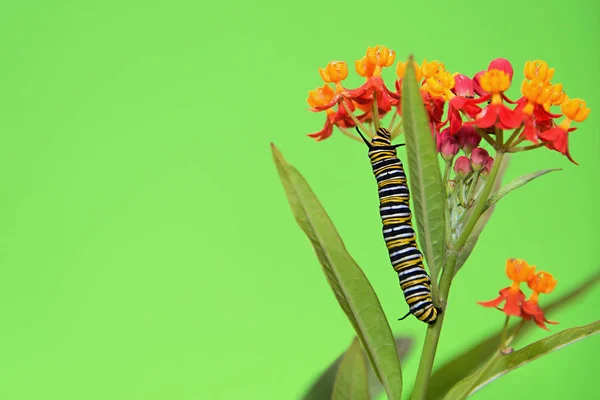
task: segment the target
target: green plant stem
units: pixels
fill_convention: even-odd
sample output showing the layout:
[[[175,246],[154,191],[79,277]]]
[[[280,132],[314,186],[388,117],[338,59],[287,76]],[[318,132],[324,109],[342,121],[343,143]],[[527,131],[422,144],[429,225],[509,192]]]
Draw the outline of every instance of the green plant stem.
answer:
[[[392,128],[397,117],[398,113],[396,112],[394,112],[392,116],[391,120],[388,126],[388,130],[391,132],[392,132]]]
[[[377,99],[376,92],[373,92],[373,97],[372,110],[374,127],[375,131],[379,130],[380,126],[380,121],[378,111],[378,104]]]
[[[491,145],[495,148],[496,148],[497,144],[495,140],[484,130],[479,128],[475,128],[479,135]]]
[[[428,326],[425,340],[418,369],[415,385],[412,396],[412,400],[425,400],[427,396],[428,383],[430,378],[444,318],[446,311],[447,301],[457,259],[460,250],[465,244],[483,211],[486,202],[492,190],[500,168],[504,154],[503,152],[497,152],[495,160],[483,190],[472,212],[470,217],[458,239],[447,251],[440,281],[439,293],[440,295],[440,305],[443,309],[435,323]]]
[[[374,135],[369,128],[368,130],[358,119],[354,114],[354,113],[349,110],[344,101],[342,101],[341,104],[343,106],[347,113],[356,125],[360,128],[362,132],[366,134],[371,138],[375,137],[374,136]]]
[[[357,141],[361,143],[364,143],[362,139],[359,137],[350,132],[346,129],[338,126],[339,130],[346,136]]]
[[[467,208],[470,203],[473,197],[474,190],[477,185],[477,184],[481,170],[477,171],[475,171],[473,178],[469,186],[469,189],[467,193],[466,200],[466,202]]]
[[[534,145],[518,147],[514,147],[509,150],[509,152],[514,153],[524,151],[532,150],[543,146],[547,144],[549,142],[541,142],[543,143],[534,144]]]
[[[448,182],[452,164],[452,160],[450,160],[445,162],[445,167],[444,171],[443,184],[446,196],[447,198],[448,194]]]
[[[504,326],[502,331],[501,338],[499,345],[499,351],[503,351],[505,349],[507,336],[508,332],[508,328],[510,319],[510,316],[507,315],[506,317]]]
[[[515,129],[512,134],[509,138],[504,144],[503,146],[504,150],[505,150],[509,149],[512,145],[512,143],[518,136],[521,132],[522,132],[523,128],[517,128],[519,129]]]

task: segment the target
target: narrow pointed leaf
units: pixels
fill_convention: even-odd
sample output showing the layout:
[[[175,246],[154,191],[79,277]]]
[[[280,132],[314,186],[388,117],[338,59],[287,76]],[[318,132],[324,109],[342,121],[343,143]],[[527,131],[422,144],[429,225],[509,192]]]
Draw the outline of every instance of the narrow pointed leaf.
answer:
[[[562,170],[563,169],[558,168],[556,169],[548,169],[539,171],[522,176],[512,181],[503,187],[499,190],[495,191],[490,197],[486,203],[484,210],[486,210],[491,207],[507,194],[516,189],[522,186],[536,178],[546,174],[550,172]]]
[[[335,380],[331,400],[370,400],[368,381],[367,368],[360,342],[357,338],[355,338],[341,361]]]
[[[341,361],[345,353],[343,353],[327,367],[311,386],[301,400],[318,400],[331,398],[333,391],[334,381]],[[369,390],[371,398],[375,398],[379,395],[383,388],[380,382],[372,368],[370,363],[366,363],[368,371]],[[395,339],[399,360],[401,361],[405,358],[413,344],[413,340],[405,337],[396,337]]]
[[[327,279],[341,307],[346,314],[365,350],[369,360],[381,381],[390,400],[400,399],[402,387],[401,370],[394,338],[378,298],[366,276],[347,251],[343,242],[329,217],[306,181],[294,167],[287,163],[278,149],[271,143],[274,161],[283,185],[295,219],[312,244]]]
[[[420,86],[416,79],[412,55],[407,65],[402,85],[402,118],[406,144],[409,183],[417,227],[419,243],[428,265],[431,276],[437,276],[437,271],[442,267],[445,248],[445,198],[438,158],[429,123],[429,119],[424,106],[420,91]]]
[[[531,344],[510,354],[501,356],[481,378],[475,374],[461,381],[449,391],[445,398],[448,400],[463,399],[488,384],[509,372],[545,355],[575,342],[596,334],[600,331],[600,320],[584,326],[564,330],[551,336]],[[476,381],[476,387],[472,390],[468,389]]]
[[[455,268],[454,274],[458,273],[474,249],[480,235],[490,219],[495,208],[495,203],[492,203],[489,208],[488,208],[482,213],[465,244],[459,251]],[[508,153],[503,159],[493,188],[494,192],[497,192],[501,186],[502,180],[510,159]]]
[[[428,391],[428,399],[433,400],[443,399],[446,394],[457,382],[473,373],[478,368],[492,355],[497,348],[501,338],[499,332],[489,336],[480,342],[462,352],[452,359],[446,362],[440,367],[434,371],[430,380]],[[547,316],[553,312],[571,304],[583,295],[587,293],[600,282],[600,270],[586,279],[578,286],[569,292],[549,303],[543,307]],[[539,329],[533,323],[528,323],[523,326],[519,333],[519,338],[532,328]]]

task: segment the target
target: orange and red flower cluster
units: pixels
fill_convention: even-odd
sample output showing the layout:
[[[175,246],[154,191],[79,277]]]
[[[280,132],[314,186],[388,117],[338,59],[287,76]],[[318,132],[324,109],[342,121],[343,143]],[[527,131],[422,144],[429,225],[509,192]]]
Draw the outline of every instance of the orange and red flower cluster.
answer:
[[[519,259],[508,259],[506,266],[506,273],[509,279],[514,282],[510,286],[500,290],[499,295],[496,299],[486,302],[479,302],[477,303],[485,307],[497,308],[504,312],[508,316],[522,317],[525,320],[533,320],[541,328],[548,330],[545,323],[554,324],[559,323],[547,320],[543,312],[538,303],[538,298],[541,293],[548,294],[553,291],[557,283],[551,274],[543,271],[535,272],[536,266],[529,266],[526,261]],[[526,300],[525,294],[520,290],[520,284],[526,282],[528,286],[532,291],[530,298]],[[497,307],[503,302],[505,302],[503,310]]]
[[[577,128],[571,127],[572,122],[583,122],[591,111],[583,100],[569,98],[564,92],[561,85],[550,82],[554,72],[543,60],[527,61],[524,68],[524,79],[521,86],[522,97],[514,102],[504,94],[511,86],[514,74],[512,65],[505,59],[499,58],[492,61],[486,70],[478,72],[473,78],[458,73],[450,74],[441,62],[424,60],[420,67],[415,63],[416,77],[421,85],[421,94],[429,116],[432,133],[436,138],[447,126],[449,136],[456,136],[462,127],[470,126],[487,135],[497,135],[500,130],[516,130],[517,135],[504,145],[513,147],[526,140],[564,154],[573,162],[568,145],[568,135]],[[348,67],[344,61],[330,62],[325,69],[319,70],[325,85],[309,92],[308,102],[314,112],[326,111],[327,117],[323,130],[309,135],[317,140],[323,140],[331,136],[334,126],[344,129],[353,127],[360,123],[371,122],[375,116],[381,118],[394,110],[401,116],[401,86],[408,62],[398,62],[396,70],[398,78],[395,83],[395,90],[390,90],[385,84],[381,75],[382,69],[391,66],[395,59],[395,52],[384,46],[376,46],[367,50],[366,55],[355,63],[356,72],[367,80],[358,89],[347,89],[341,83],[348,75]],[[560,106],[560,114],[550,112],[552,106]],[[555,120],[564,115],[564,119],[558,125]],[[335,84],[335,90],[330,85]]]

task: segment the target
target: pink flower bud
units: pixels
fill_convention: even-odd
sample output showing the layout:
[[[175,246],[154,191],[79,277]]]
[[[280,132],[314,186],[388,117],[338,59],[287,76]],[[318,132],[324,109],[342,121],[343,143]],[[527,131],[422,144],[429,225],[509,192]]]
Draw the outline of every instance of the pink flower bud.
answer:
[[[482,89],[479,83],[481,76],[487,71],[481,71],[476,74],[475,75],[473,79],[473,86],[474,90],[479,96],[483,96],[489,93],[487,93],[487,92]]]
[[[482,169],[481,174],[485,177],[487,177],[489,174],[491,170],[492,166],[494,162],[494,158],[490,156],[488,156],[485,162],[483,170]]]
[[[470,125],[464,125],[456,132],[455,136],[458,142],[459,147],[461,148],[466,155],[470,155],[471,151],[479,145],[481,141],[481,137],[476,131],[474,127]]]
[[[472,98],[474,95],[474,84],[473,80],[465,75],[461,74],[454,75],[455,84],[453,90],[454,93],[459,96]]]
[[[454,166],[454,170],[459,179],[463,179],[467,176],[472,172],[471,164],[471,160],[467,157],[465,156],[459,156],[455,161]]]
[[[436,151],[439,153],[441,150],[441,146],[442,142],[446,137],[450,136],[449,131],[451,130],[448,128],[446,128],[440,132],[436,137]]]
[[[458,152],[459,150],[459,146],[457,141],[454,137],[449,134],[449,128],[445,128],[437,137],[436,149],[445,161],[451,161]]]
[[[441,151],[440,151],[442,158],[446,161],[451,161],[458,152],[459,150],[459,146],[457,140],[453,137],[448,135],[447,137],[442,140],[441,147]]]
[[[480,147],[474,148],[471,154],[471,161],[472,167],[474,171],[480,171],[485,165],[489,157],[489,153],[484,149]]]
[[[488,69],[489,70],[495,69],[500,70],[504,72],[508,75],[509,75],[511,82],[514,72],[511,63],[507,60],[503,58],[497,58],[490,62]]]

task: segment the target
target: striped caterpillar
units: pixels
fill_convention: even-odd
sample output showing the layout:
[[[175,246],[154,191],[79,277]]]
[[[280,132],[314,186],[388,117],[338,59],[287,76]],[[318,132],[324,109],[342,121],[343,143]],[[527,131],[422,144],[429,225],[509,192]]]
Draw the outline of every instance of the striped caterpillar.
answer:
[[[421,321],[431,324],[435,322],[441,310],[434,306],[431,294],[431,280],[424,268],[422,254],[417,247],[415,232],[412,226],[407,179],[401,161],[397,158],[396,148],[404,145],[391,145],[391,133],[386,128],[379,128],[375,136],[370,142],[365,138],[357,127],[357,131],[370,150],[368,154],[378,186],[380,213],[383,225],[382,229],[385,242],[388,249],[390,261],[399,278],[401,288],[410,310],[401,320],[412,314]]]

